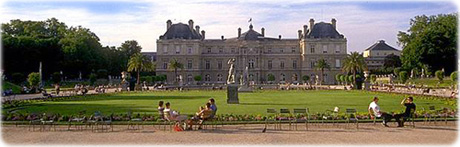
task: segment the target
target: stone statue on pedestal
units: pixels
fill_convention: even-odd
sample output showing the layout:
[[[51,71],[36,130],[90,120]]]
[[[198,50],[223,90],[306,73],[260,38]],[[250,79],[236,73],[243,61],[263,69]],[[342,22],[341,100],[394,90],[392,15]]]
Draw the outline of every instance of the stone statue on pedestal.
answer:
[[[234,84],[235,82],[235,65],[234,67],[235,59],[233,58],[228,60],[228,65],[230,66],[229,68],[227,80],[227,84]]]

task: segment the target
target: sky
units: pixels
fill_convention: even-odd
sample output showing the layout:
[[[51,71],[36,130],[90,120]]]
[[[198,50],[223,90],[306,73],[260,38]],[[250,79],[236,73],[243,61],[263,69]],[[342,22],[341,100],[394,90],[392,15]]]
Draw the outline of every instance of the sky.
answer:
[[[237,28],[241,27],[244,32],[248,30],[248,20],[252,17],[252,24],[257,32],[264,26],[266,36],[277,38],[278,34],[284,38],[296,38],[298,30],[302,29],[302,25],[308,25],[311,17],[317,22],[330,22],[333,17],[337,20],[337,30],[347,38],[347,48],[349,52],[356,51],[361,52],[379,40],[384,40],[390,45],[396,48],[401,49],[397,42],[397,35],[399,31],[407,31],[410,26],[410,20],[418,15],[431,15],[453,13],[458,12],[457,5],[454,1],[438,1],[434,2],[426,1],[308,1],[301,0],[289,1],[255,0],[250,1],[228,0],[194,0],[178,1],[174,0],[162,1],[147,1],[143,0],[133,1],[46,1],[40,0],[36,1],[8,0],[0,3],[0,23],[7,23],[13,19],[41,21],[53,17],[69,26],[80,26],[88,28],[99,36],[102,46],[119,46],[126,40],[137,40],[142,48],[142,52],[149,52],[156,51],[156,40],[166,32],[166,22],[169,18],[173,23],[188,23],[188,20],[193,19],[195,25],[199,25],[201,30],[206,30],[206,39],[219,39],[222,35],[226,38],[237,37]]]

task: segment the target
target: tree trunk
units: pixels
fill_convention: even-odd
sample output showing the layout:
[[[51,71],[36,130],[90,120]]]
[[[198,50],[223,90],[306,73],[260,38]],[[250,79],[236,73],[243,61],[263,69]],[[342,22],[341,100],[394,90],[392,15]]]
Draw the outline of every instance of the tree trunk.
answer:
[[[354,68],[353,73],[353,82],[352,80],[353,88],[356,89],[357,88],[356,81],[356,71]]]
[[[140,71],[138,69],[137,74],[137,85],[139,85],[140,81]]]

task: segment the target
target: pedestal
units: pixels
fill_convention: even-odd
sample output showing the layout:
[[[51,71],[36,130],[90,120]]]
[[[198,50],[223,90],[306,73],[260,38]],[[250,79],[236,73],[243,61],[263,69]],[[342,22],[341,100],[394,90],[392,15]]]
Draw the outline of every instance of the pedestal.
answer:
[[[127,90],[128,86],[128,82],[121,82],[121,91],[128,91],[128,88]]]
[[[238,93],[238,85],[234,84],[230,84],[228,85],[227,86],[227,104],[239,104]]]
[[[370,84],[371,86],[370,82],[364,82],[364,90],[370,90]]]

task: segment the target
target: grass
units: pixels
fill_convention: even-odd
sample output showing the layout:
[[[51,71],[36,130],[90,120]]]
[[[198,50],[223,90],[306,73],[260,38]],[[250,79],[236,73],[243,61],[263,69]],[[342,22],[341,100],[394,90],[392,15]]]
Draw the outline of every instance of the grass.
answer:
[[[309,108],[311,112],[322,112],[333,109],[336,106],[341,108],[342,113],[347,108],[355,108],[360,112],[367,112],[368,105],[374,96],[378,96],[380,99],[379,103],[382,110],[387,112],[391,111],[396,112],[404,111],[404,107],[399,104],[405,95],[380,93],[361,91],[341,91],[337,90],[305,91],[285,91],[265,90],[252,93],[239,93],[240,104],[226,104],[226,91],[218,90],[220,91],[186,91],[184,92],[170,91],[128,93],[109,94],[105,95],[89,96],[81,99],[57,101],[46,101],[38,102],[18,108],[10,108],[22,112],[38,112],[57,113],[71,115],[79,112],[85,109],[87,114],[91,114],[96,111],[100,111],[104,114],[117,113],[126,113],[129,111],[136,113],[156,114],[157,105],[160,100],[171,103],[172,109],[180,112],[183,114],[193,114],[198,111],[199,106],[204,105],[210,97],[215,98],[218,108],[218,114],[258,114],[265,115],[266,108],[275,108],[279,110],[281,108]],[[433,100],[425,99],[419,99],[415,96],[415,101],[418,111],[433,104],[437,108],[445,107],[452,108],[453,106],[447,105],[445,100],[437,99]]]
[[[3,91],[11,88],[13,91],[13,93],[20,93],[21,87],[17,85],[10,82],[4,81],[2,81],[2,89]]]

